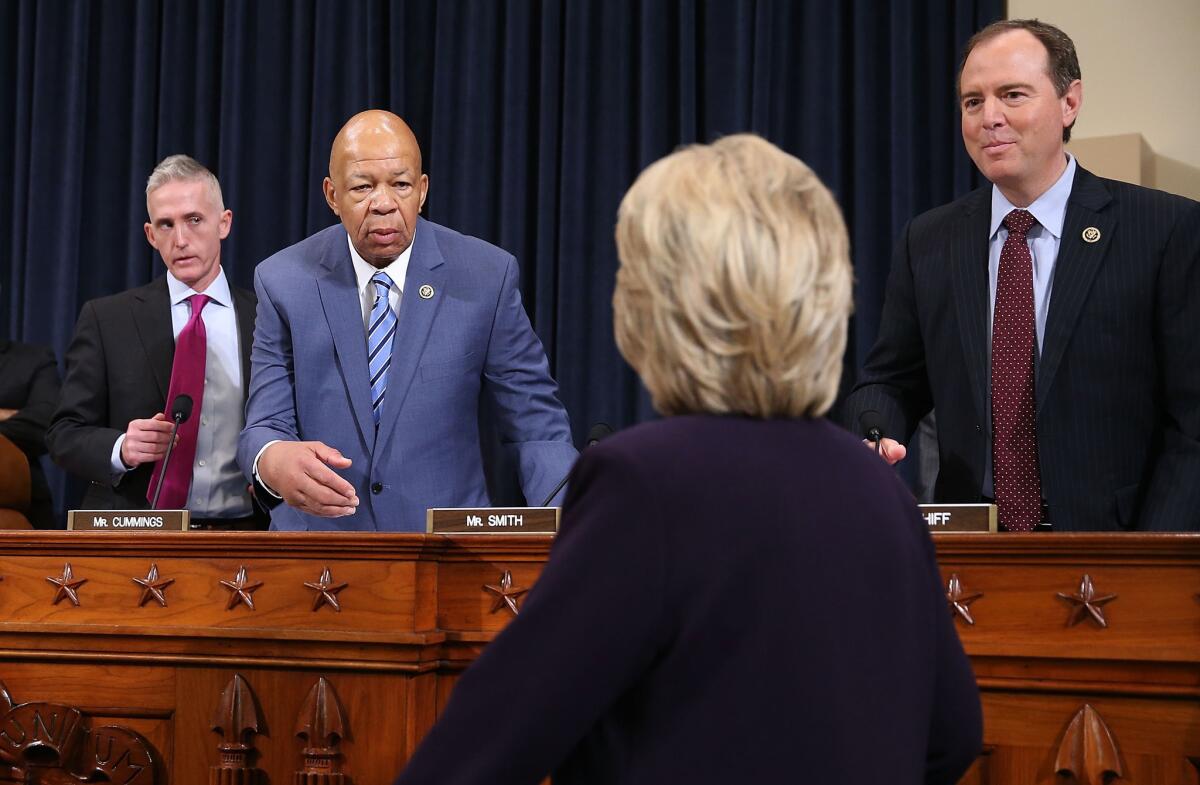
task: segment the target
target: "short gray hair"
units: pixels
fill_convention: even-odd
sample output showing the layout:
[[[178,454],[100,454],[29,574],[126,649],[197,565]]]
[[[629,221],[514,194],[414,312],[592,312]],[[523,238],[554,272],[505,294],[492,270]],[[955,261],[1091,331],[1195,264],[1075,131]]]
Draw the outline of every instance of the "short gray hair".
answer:
[[[656,409],[666,415],[693,413],[742,414],[760,418],[820,416],[829,409],[837,393],[852,301],[852,273],[846,229],[835,199],[807,165],[761,138],[739,133],[711,144],[686,147],[644,170],[620,204],[616,233],[620,265],[613,302],[617,346],[649,390]]]
[[[171,182],[204,182],[208,184],[213,197],[220,210],[225,210],[220,183],[211,171],[191,157],[183,154],[175,154],[165,158],[154,168],[147,180],[146,193],[147,198],[155,190]]]

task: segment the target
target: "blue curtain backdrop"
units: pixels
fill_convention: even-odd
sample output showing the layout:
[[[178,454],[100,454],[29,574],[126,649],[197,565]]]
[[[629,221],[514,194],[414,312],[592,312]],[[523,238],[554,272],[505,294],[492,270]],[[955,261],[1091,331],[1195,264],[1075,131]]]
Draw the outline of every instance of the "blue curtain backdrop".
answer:
[[[1003,14],[1003,0],[848,2],[800,0],[389,0],[55,0],[17,0],[0,5],[0,336],[51,345],[61,358],[83,301],[145,283],[163,270],[143,237],[145,178],[158,160],[177,151],[191,154],[217,172],[235,220],[222,260],[234,283],[250,287],[256,262],[334,221],[319,192],[331,140],[346,118],[365,107],[389,108],[407,119],[422,144],[431,185],[426,217],[502,246],[521,260],[525,304],[548,353],[578,440],[596,420],[623,427],[653,416],[644,392],[617,353],[611,331],[611,295],[617,262],[611,233],[620,197],[642,168],[680,145],[752,130],[808,162],[834,191],[850,225],[857,278],[857,310],[847,355],[847,382],[875,337],[893,239],[907,218],[972,188],[977,179],[960,141],[953,80],[960,46],[975,29]]]

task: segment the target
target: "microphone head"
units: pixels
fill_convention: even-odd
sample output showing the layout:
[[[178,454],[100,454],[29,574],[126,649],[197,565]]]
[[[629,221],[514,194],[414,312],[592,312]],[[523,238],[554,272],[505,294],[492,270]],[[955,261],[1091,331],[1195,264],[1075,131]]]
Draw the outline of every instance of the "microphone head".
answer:
[[[175,397],[171,411],[171,418],[182,424],[188,420],[193,410],[194,402],[191,396],[185,393],[181,393]]]
[[[592,426],[588,433],[586,446],[590,446],[594,444],[613,433],[614,429],[606,423],[600,422]]]
[[[872,409],[863,411],[859,417],[861,431],[864,436],[872,441],[878,441],[883,436],[884,417],[876,410]]]

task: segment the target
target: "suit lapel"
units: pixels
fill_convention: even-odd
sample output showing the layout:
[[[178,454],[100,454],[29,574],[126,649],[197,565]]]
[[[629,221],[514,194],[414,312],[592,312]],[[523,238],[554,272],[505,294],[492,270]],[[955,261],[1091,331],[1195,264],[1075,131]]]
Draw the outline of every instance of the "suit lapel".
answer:
[[[249,292],[231,285],[231,292],[235,307],[235,315],[237,326],[242,377],[243,402],[247,398],[250,387],[251,349],[252,351],[256,303],[255,299]]]
[[[955,229],[951,238],[948,259],[953,268],[954,298],[966,370],[980,423],[987,420],[987,394],[989,290],[988,271],[988,233],[990,214],[990,189],[985,187],[973,192],[967,199],[963,208],[963,220],[952,222]]]
[[[1117,222],[1115,216],[1103,211],[1112,198],[1100,179],[1080,167],[1077,171],[1069,200],[1053,276],[1053,284],[1036,384],[1037,412],[1041,411],[1077,322],[1091,285],[1110,244]],[[1098,228],[1100,235],[1097,241],[1088,244],[1081,237],[1087,228]]]
[[[132,315],[137,333],[145,355],[148,359],[153,377],[159,389],[161,398],[165,403],[168,392],[174,355],[174,334],[172,325],[170,298],[165,275],[149,284],[134,291],[134,297],[138,304]]]
[[[364,443],[374,445],[375,431],[371,405],[365,329],[356,278],[344,232],[333,232],[324,256],[325,273],[317,278],[318,289],[326,319],[332,334],[337,361],[352,407],[355,419]]]
[[[419,366],[419,362],[428,339],[434,317],[445,294],[443,285],[445,278],[444,260],[433,235],[432,227],[423,219],[419,219],[402,295],[385,400],[383,405],[379,431],[379,451],[385,447],[393,431],[400,410]],[[423,298],[420,293],[424,287],[430,287],[433,295]]]

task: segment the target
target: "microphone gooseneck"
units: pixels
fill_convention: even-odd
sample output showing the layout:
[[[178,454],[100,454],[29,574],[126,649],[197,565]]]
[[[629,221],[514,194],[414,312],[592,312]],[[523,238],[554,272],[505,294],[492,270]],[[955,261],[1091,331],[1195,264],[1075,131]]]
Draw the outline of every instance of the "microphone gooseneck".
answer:
[[[606,423],[598,422],[589,429],[584,449],[593,445],[614,432],[614,429]],[[568,480],[570,472],[568,472],[560,481],[545,499],[540,506],[546,507],[562,489],[566,484]]]
[[[158,501],[167,472],[168,465],[173,452],[176,435],[180,425],[188,420],[192,413],[194,405],[192,397],[185,393],[179,393],[172,402],[171,413],[173,424],[167,449],[151,502],[151,509],[157,509]]]

